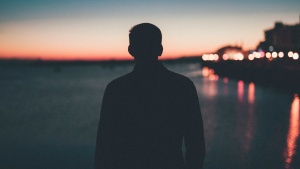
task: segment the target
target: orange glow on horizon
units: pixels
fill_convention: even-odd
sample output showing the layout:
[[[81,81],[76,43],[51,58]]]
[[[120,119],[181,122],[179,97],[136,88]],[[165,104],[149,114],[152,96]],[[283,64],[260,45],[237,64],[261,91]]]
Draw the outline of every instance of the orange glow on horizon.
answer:
[[[299,127],[300,127],[299,123],[299,119],[300,107],[299,108],[300,101],[299,96],[296,94],[293,101],[291,105],[290,116],[290,123],[287,138],[287,146],[284,153],[286,165],[286,169],[290,169],[290,165],[292,161],[293,155],[295,154],[296,142],[299,136]]]
[[[75,55],[70,54],[66,54],[56,55],[57,54],[52,55],[48,54],[42,55],[31,54],[33,55],[13,55],[1,54],[0,52],[0,59],[12,59],[39,60],[67,60],[65,61],[72,60],[85,60],[89,61],[102,60],[132,60],[134,59],[131,55],[127,54],[112,55],[110,54],[105,55],[105,54],[100,55],[86,54],[79,55],[73,54]],[[175,59],[183,57],[185,57],[186,56],[170,55],[163,56],[165,55],[158,57],[159,60],[171,59]]]
[[[91,23],[91,25],[87,26],[78,21],[63,20],[64,22],[59,20],[55,21],[46,21],[35,22],[37,21],[17,22],[8,23],[3,25],[3,30],[7,30],[4,35],[1,31],[0,46],[0,59],[26,59],[57,60],[132,60],[127,48],[129,43],[128,36],[129,23],[123,27],[118,24],[109,24],[103,27],[103,25],[96,22]],[[200,56],[204,49],[209,50],[215,48],[213,44],[209,45],[204,45],[197,41],[194,42],[190,45],[181,44],[182,42],[174,41],[175,36],[171,36],[166,33],[165,38],[162,43],[164,50],[162,56],[158,59],[173,59],[188,56]],[[199,50],[198,45],[203,49]]]
[[[33,60],[50,60],[48,61],[55,60],[66,60],[64,61],[79,60],[93,61],[98,60],[132,60],[133,58],[129,56],[93,56],[71,56],[67,55],[55,56],[41,56],[34,55],[30,56],[5,56],[0,57],[0,59],[16,59]]]

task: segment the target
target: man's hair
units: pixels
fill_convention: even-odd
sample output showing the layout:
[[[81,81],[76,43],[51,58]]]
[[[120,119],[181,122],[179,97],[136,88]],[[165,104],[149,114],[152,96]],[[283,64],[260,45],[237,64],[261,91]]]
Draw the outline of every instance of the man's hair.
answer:
[[[130,29],[129,37],[129,41],[130,45],[141,46],[152,46],[161,45],[162,39],[162,34],[159,28],[156,26],[152,24],[148,23],[142,23],[137,25],[136,25]]]

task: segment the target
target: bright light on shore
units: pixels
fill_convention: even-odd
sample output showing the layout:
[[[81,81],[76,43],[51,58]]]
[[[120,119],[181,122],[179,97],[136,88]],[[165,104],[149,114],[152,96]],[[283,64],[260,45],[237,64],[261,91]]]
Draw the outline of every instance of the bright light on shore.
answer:
[[[260,53],[262,59],[265,55],[265,54],[262,50]]]
[[[277,52],[272,52],[272,56],[273,58],[277,58]]]
[[[253,52],[254,57],[257,58],[261,58],[261,53],[259,52]]]
[[[209,60],[212,61],[214,60],[214,55],[213,54],[209,54]]]
[[[288,52],[288,57],[293,57],[293,52],[291,51]]]
[[[202,57],[203,60],[206,61],[218,61],[219,60],[219,56],[216,54],[203,54]]]
[[[215,61],[219,60],[219,56],[216,54],[214,54],[214,59]]]
[[[269,52],[266,53],[266,58],[270,58],[271,57],[271,53]]]
[[[279,52],[278,55],[279,58],[283,58],[284,57],[284,53],[283,52]]]
[[[299,54],[295,52],[293,55],[293,59],[295,60],[299,59]]]
[[[248,59],[252,61],[253,59],[254,61],[254,55],[253,54],[249,54],[248,57]]]
[[[242,53],[238,53],[234,55],[234,59],[236,60],[240,60],[240,61],[244,59],[244,57]]]
[[[208,60],[208,55],[206,54],[205,53],[202,57],[203,60],[206,61]]]
[[[223,54],[222,58],[224,59],[222,60],[228,60],[229,56],[228,58],[228,54]]]

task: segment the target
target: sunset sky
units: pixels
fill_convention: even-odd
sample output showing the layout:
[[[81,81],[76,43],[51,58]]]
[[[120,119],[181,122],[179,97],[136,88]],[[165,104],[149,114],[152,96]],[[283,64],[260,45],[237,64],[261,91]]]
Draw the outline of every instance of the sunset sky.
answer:
[[[162,30],[164,51],[162,58],[198,55],[207,52],[212,52],[225,45],[241,45],[246,50],[255,48],[259,42],[264,39],[264,30],[273,28],[275,21],[281,21],[286,24],[294,24],[299,23],[300,5],[300,0],[251,0],[245,1],[239,0],[135,0],[57,0],[0,0],[0,58],[60,59],[98,59],[127,59],[131,58],[127,51],[129,29],[136,24],[144,22],[149,22],[158,26]]]

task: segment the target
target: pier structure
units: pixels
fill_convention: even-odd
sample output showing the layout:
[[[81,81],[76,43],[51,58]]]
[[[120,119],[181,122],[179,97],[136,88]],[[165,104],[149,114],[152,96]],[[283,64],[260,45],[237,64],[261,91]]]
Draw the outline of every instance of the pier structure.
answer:
[[[300,93],[300,60],[299,56],[300,50],[300,24],[290,25],[285,25],[280,22],[276,22],[274,28],[265,31],[265,41],[259,43],[256,50],[244,51],[241,46],[226,46],[219,49],[216,52],[208,54],[203,54],[201,58],[201,67],[208,67],[214,69],[214,73],[220,76],[244,80],[258,83],[287,90],[298,93]]]

